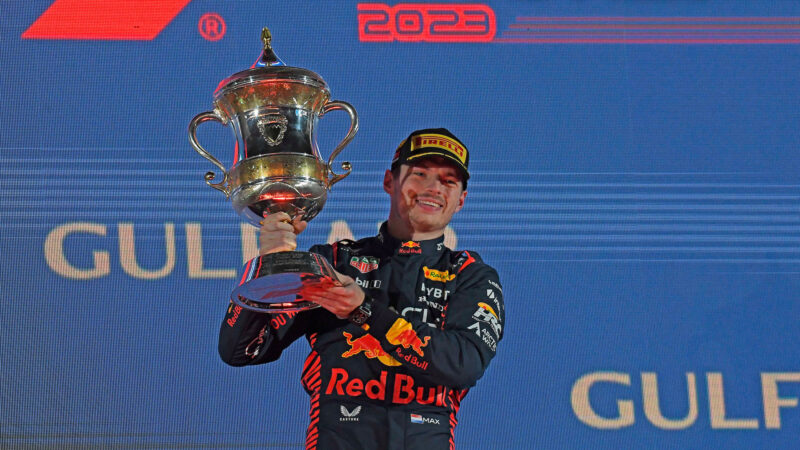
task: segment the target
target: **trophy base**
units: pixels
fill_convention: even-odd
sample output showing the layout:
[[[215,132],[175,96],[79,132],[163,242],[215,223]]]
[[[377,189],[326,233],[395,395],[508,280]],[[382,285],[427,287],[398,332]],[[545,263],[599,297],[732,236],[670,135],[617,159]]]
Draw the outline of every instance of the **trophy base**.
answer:
[[[315,303],[302,299],[301,293],[304,288],[316,285],[334,285],[340,283],[328,261],[320,255],[308,252],[279,252],[259,256],[247,262],[239,276],[240,282],[231,294],[231,299],[235,304],[252,311],[272,314],[310,310],[319,307]]]

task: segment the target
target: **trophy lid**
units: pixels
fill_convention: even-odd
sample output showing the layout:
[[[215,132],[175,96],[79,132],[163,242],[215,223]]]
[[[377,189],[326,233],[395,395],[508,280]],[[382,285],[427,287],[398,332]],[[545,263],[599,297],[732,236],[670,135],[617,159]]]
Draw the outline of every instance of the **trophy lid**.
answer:
[[[259,58],[251,68],[234,74],[221,81],[215,93],[216,98],[227,92],[254,84],[259,84],[272,81],[289,81],[296,82],[327,90],[327,85],[321,76],[312,71],[306,69],[288,66],[276,55],[271,46],[271,34],[265,26],[261,34],[263,49]]]

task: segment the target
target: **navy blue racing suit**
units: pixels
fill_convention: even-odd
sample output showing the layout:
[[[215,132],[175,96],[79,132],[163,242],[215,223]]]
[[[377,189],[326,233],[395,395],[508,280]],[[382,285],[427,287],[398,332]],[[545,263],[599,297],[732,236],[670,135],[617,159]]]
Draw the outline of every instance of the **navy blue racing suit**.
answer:
[[[221,325],[219,351],[224,362],[235,366],[266,363],[278,359],[284,349],[302,335],[312,347],[303,368],[302,384],[310,396],[310,420],[305,444],[308,449],[452,449],[459,405],[468,390],[484,373],[503,335],[504,309],[502,290],[496,271],[472,251],[453,251],[444,246],[444,237],[427,241],[400,241],[390,236],[385,222],[377,236],[356,241],[345,240],[329,245],[316,245],[309,250],[323,256],[340,272],[353,278],[373,300],[372,315],[362,327],[338,318],[322,308],[296,313],[274,315],[252,312],[231,304]]]

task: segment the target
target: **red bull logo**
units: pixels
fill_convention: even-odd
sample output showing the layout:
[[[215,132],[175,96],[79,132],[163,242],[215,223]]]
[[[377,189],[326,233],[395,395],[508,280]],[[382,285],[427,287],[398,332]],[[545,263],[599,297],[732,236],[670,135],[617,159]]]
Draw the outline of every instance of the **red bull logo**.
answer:
[[[382,348],[379,341],[373,335],[367,334],[353,340],[351,333],[343,332],[345,338],[347,343],[352,348],[342,354],[342,358],[349,358],[357,355],[363,352],[366,357],[370,359],[377,359],[383,364],[387,366],[397,366],[401,364],[386,352]]]
[[[408,404],[413,403],[425,405],[447,406],[448,390],[445,386],[415,386],[415,381],[413,377],[403,374],[394,374],[390,381],[386,370],[382,371],[377,379],[363,379],[351,376],[345,368],[333,368],[328,382],[325,389],[325,394],[353,397],[367,397],[374,400],[386,401],[387,391],[391,394],[391,402],[395,404]]]
[[[431,336],[425,336],[423,341],[421,340],[409,322],[401,318],[398,318],[386,334],[387,341],[394,345],[401,346],[406,349],[410,348],[416,352],[419,356],[424,356],[423,347],[427,346]]]
[[[407,241],[402,243],[398,253],[403,254],[422,254],[421,248],[419,243],[414,241]]]
[[[232,301],[228,309],[228,314],[233,313],[231,317],[226,320],[226,323],[231,327],[233,327],[237,321],[243,309],[240,305],[234,305]]]

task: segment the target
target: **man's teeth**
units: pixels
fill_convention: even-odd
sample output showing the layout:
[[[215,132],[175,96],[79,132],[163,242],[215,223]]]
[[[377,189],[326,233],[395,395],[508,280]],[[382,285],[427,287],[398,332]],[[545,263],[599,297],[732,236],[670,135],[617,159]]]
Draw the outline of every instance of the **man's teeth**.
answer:
[[[441,206],[437,203],[423,200],[418,200],[418,202],[425,205],[434,207],[438,207]]]

